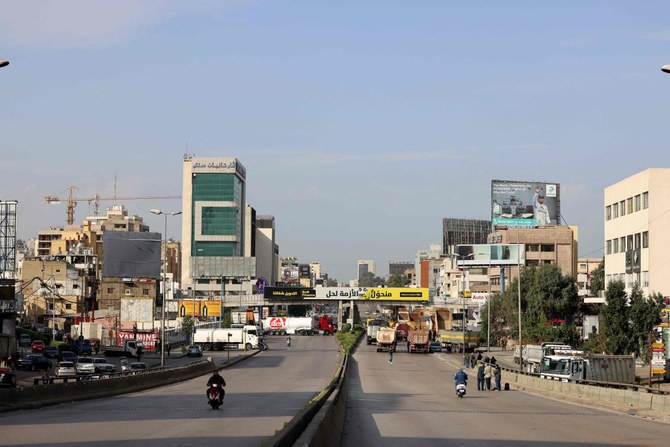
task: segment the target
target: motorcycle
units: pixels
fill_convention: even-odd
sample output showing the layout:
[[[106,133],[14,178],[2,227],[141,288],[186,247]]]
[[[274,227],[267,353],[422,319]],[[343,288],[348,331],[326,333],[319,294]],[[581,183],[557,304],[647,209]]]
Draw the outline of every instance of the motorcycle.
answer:
[[[259,348],[261,351],[265,351],[269,349],[267,344],[266,344],[264,340],[260,340],[259,343]]]
[[[287,348],[290,348],[291,344],[291,339],[289,336],[286,341]]]
[[[459,382],[456,386],[456,393],[459,398],[463,398],[466,393],[466,384],[462,382]]]
[[[221,389],[219,384],[212,384],[209,388],[207,393],[208,397],[208,404],[214,409],[218,409],[222,403],[222,399],[220,399],[220,395],[223,390]]]

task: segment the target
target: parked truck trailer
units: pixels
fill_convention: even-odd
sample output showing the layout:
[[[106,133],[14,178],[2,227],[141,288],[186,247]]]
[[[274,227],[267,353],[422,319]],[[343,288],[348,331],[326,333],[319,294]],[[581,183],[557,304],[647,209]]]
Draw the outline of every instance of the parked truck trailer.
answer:
[[[314,317],[270,317],[263,319],[262,326],[265,334],[274,335],[312,335],[319,332],[319,320]]]
[[[540,371],[540,377],[565,382],[584,381],[592,381],[614,383],[635,383],[635,360],[634,355],[589,354],[582,356],[573,356],[555,355],[545,356]]]
[[[203,350],[211,350],[218,351],[228,349],[258,349],[260,340],[262,339],[260,326],[244,325],[243,327],[210,329],[211,328],[200,328],[196,330],[192,343],[201,346]]]

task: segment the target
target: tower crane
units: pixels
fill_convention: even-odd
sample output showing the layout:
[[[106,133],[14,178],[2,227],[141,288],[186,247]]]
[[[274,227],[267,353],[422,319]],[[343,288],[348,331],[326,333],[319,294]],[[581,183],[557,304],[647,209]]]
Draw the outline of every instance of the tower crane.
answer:
[[[66,199],[56,196],[46,196],[45,199],[46,203],[51,204],[59,204],[64,201],[67,203],[67,225],[74,225],[74,209],[78,202],[86,202],[94,204],[94,215],[98,215],[100,201],[106,201],[110,200],[115,201],[138,200],[171,199],[177,199],[182,197],[180,196],[120,196],[106,197],[96,194],[90,197],[75,197],[73,192],[79,189],[75,186],[68,187],[69,193]]]

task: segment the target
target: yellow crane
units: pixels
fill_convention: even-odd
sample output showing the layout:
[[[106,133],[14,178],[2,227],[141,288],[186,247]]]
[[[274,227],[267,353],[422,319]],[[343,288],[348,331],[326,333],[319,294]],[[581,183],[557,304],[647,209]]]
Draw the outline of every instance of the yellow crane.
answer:
[[[177,199],[182,197],[180,196],[122,196],[104,197],[97,194],[90,197],[75,197],[73,192],[79,189],[75,186],[68,187],[69,193],[66,199],[56,196],[46,196],[45,199],[46,203],[51,204],[59,204],[65,201],[67,204],[67,225],[74,225],[74,209],[78,202],[86,202],[94,204],[94,215],[98,215],[100,201],[106,201],[110,200],[114,201],[139,200],[170,199]]]

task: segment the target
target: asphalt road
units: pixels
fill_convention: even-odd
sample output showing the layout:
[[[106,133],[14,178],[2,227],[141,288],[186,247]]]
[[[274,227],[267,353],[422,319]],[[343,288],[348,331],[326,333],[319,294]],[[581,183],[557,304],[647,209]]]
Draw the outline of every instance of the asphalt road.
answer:
[[[89,446],[94,447],[128,445],[147,447],[160,446],[256,446],[279,430],[298,413],[313,396],[328,385],[339,365],[340,357],[337,341],[333,336],[314,336],[310,337],[292,337],[292,348],[285,347],[285,337],[267,337],[270,349],[221,372],[227,382],[225,403],[221,410],[211,410],[207,405],[205,394],[207,376],[173,385],[143,392],[96,400],[0,414],[0,446]]]
[[[468,392],[465,398],[459,399],[454,393],[453,377],[462,356],[454,354],[408,354],[400,342],[392,364],[388,364],[388,353],[376,353],[375,346],[360,345],[350,362],[348,404],[343,447],[372,446],[396,447],[465,446],[543,447],[592,446],[669,446],[670,425],[634,417],[576,405],[516,391],[476,391],[476,377],[469,372]]]

